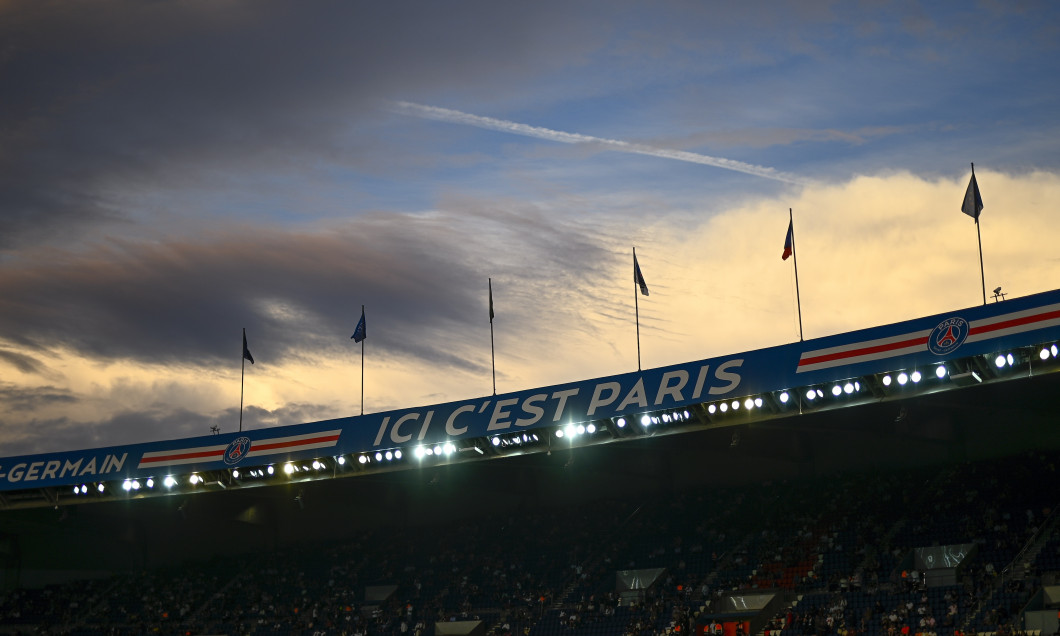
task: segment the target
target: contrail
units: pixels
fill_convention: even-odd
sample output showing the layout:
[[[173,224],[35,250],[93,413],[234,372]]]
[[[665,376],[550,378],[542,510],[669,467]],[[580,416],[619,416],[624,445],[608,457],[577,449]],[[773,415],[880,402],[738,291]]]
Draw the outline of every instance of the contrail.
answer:
[[[570,144],[595,144],[619,152],[645,155],[716,167],[792,184],[806,185],[808,181],[798,176],[780,172],[770,167],[755,165],[733,160],[684,151],[661,148],[628,142],[554,130],[487,117],[483,117],[449,109],[399,101],[394,104],[394,112],[443,122],[461,124],[529,137]]]

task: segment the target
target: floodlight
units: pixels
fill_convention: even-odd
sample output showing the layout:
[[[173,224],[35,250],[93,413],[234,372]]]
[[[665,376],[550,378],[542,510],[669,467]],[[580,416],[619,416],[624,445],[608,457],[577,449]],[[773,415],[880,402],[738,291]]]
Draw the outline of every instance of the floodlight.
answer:
[[[105,486],[102,482],[97,485],[97,489],[99,493],[104,493],[105,491]]]
[[[999,369],[1004,367],[1006,362],[1006,358],[1002,355],[998,355],[995,360],[995,364]]]
[[[394,458],[398,460],[402,458],[402,453],[400,449],[398,449],[394,451]]]
[[[744,407],[749,410],[753,408],[755,404],[755,401],[751,398],[750,397],[746,399],[744,403]]]
[[[903,386],[909,381],[909,376],[904,372],[900,372],[897,377],[898,384]]]
[[[916,370],[914,370],[914,372],[910,375],[910,379],[915,383],[918,383],[922,378],[922,376],[920,372]]]
[[[890,375],[889,374],[882,377],[882,384],[886,387],[891,385],[892,379]]]
[[[336,458],[337,463],[340,465],[344,465],[346,462],[346,460],[344,456],[341,455]]]
[[[807,391],[806,396],[809,401],[813,400],[817,397],[816,394],[815,390],[811,388]]]
[[[709,414],[713,414],[716,412],[717,408],[714,404],[710,404],[707,408]]]
[[[563,429],[557,429],[555,433],[556,437],[558,438],[562,438],[564,437],[564,433]]]
[[[385,454],[385,457],[387,461],[391,461],[393,459],[393,455],[392,451],[387,450]]]
[[[646,427],[650,425],[651,423],[651,417],[646,414],[644,415],[643,415],[640,421],[641,425]]]
[[[274,467],[273,465],[269,465],[267,468],[267,471],[269,475],[273,475],[275,471]]]
[[[128,479],[123,482],[122,486],[123,490],[128,491],[132,490],[132,482]]]
[[[1009,366],[1013,366],[1014,364],[1014,358],[1012,353],[1008,353],[1006,357],[1007,362]]]
[[[620,428],[624,428],[626,424],[626,422],[625,418],[624,418],[619,417],[616,423],[616,425]]]
[[[764,402],[762,398],[761,397],[757,397],[754,399],[754,403],[755,407],[760,408],[763,406]],[[687,416],[687,410],[686,412],[686,418]]]
[[[788,391],[784,391],[779,395],[779,399],[782,404],[786,404],[790,398]]]
[[[586,428],[586,431],[590,434],[591,434],[595,433],[597,429],[596,428],[595,424],[590,423]]]
[[[418,446],[414,448],[414,456],[418,459],[422,459],[425,454],[425,450],[422,446]]]
[[[1048,349],[1047,348],[1043,348],[1040,352],[1039,356],[1041,360],[1045,361],[1046,360],[1050,357],[1050,353]]]
[[[728,404],[723,402],[719,406],[720,411],[723,413],[727,411],[729,407],[729,405]]]
[[[148,478],[146,481],[146,486],[149,488],[154,488],[154,482],[153,478]]]
[[[376,452],[375,455],[375,460],[380,463],[383,459],[383,454],[380,452]]]
[[[496,436],[495,436],[491,438],[491,442],[493,446],[499,446],[501,442],[500,438]]]
[[[935,373],[938,379],[944,379],[947,374],[947,370],[945,365],[939,365],[936,369]]]
[[[171,475],[167,475],[164,479],[164,485],[166,488],[170,488],[174,487],[177,483],[176,479]]]
[[[831,391],[833,395],[837,397],[841,395],[843,391],[842,387],[838,384],[833,386],[832,391]]]
[[[580,435],[585,434],[586,430],[585,426],[581,424],[580,423],[577,427],[577,434]]]

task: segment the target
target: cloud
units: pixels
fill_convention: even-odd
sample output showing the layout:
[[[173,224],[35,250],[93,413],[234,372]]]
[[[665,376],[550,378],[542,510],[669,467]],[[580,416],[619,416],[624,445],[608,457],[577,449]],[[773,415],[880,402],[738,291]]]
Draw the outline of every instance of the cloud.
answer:
[[[21,353],[0,349],[0,360],[5,361],[19,371],[26,374],[44,375],[48,373],[45,365],[32,356]]]
[[[379,155],[352,132],[382,116],[376,105],[393,95],[417,95],[444,87],[449,90],[515,83],[517,75],[559,67],[599,44],[595,38],[570,38],[568,31],[593,19],[588,12],[566,11],[567,22],[557,26],[546,2],[522,7],[483,2],[462,3],[458,18],[451,8],[428,4],[418,7],[413,20],[404,8],[377,2],[322,2],[309,9],[286,1],[143,3],[120,0],[101,0],[82,4],[44,2],[7,4],[0,20],[0,58],[8,97],[0,114],[0,250],[50,240],[70,242],[102,223],[112,226],[140,218],[129,206],[131,195],[142,192],[226,189],[252,175],[275,171],[286,175],[322,169],[322,161],[371,169]],[[547,26],[552,37],[538,36]]]
[[[12,347],[63,348],[102,362],[127,359],[146,364],[204,365],[222,363],[240,354],[240,330],[245,326],[253,352],[262,365],[278,364],[316,350],[334,351],[344,348],[363,305],[373,327],[372,348],[436,365],[468,369],[481,368],[481,363],[461,354],[468,341],[461,332],[485,303],[485,279],[493,274],[499,291],[512,276],[567,277],[560,293],[576,293],[610,255],[598,243],[601,236],[596,226],[554,217],[533,207],[510,202],[481,211],[476,200],[450,199],[454,210],[419,214],[388,214],[362,218],[358,222],[316,231],[244,228],[193,239],[163,241],[116,241],[75,253],[47,249],[23,253],[20,263],[0,270],[0,329],[19,338]],[[27,354],[10,353],[7,358],[29,365]]]
[[[780,172],[773,168],[754,165],[739,161],[679,150],[654,147],[647,145],[566,132],[461,112],[455,110],[406,102],[395,102],[394,107],[395,112],[428,119],[464,125],[567,144],[580,144],[599,147],[606,150],[650,156],[725,169],[792,184],[805,184],[806,180],[795,175]]]

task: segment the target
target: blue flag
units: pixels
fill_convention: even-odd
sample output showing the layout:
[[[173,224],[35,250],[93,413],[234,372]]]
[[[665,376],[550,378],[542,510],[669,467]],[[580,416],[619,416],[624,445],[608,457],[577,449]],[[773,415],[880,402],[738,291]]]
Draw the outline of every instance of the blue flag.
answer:
[[[250,352],[248,348],[247,341],[244,328],[243,333],[243,358],[248,361],[254,364],[254,359]]]
[[[359,343],[366,339],[366,326],[364,310],[362,307],[362,315],[351,338],[357,343]]]

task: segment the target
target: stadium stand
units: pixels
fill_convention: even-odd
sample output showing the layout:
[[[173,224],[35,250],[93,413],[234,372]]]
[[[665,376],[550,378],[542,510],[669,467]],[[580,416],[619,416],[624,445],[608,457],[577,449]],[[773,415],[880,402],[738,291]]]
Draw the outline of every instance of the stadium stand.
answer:
[[[35,589],[13,589],[0,596],[0,621],[4,633],[79,634],[437,634],[436,624],[480,622],[484,633],[542,636],[588,636],[704,633],[714,623],[727,636],[748,632],[788,636],[1022,633],[1022,612],[1036,592],[1056,578],[1060,545],[1055,498],[1057,453],[1033,452],[997,460],[773,481],[721,487],[693,487],[659,496],[612,496],[558,506],[492,513],[487,506],[468,517],[436,523],[352,529],[341,539],[185,563]],[[948,581],[935,580],[916,568],[911,555],[917,548],[974,545]],[[733,599],[761,592],[792,600],[768,611],[734,612]],[[646,589],[626,590],[615,582],[619,571],[659,572]]]

